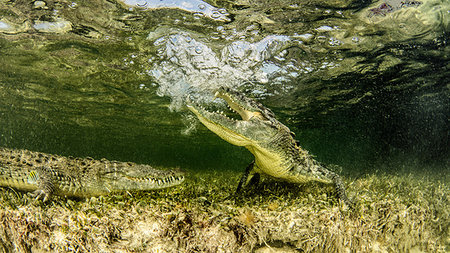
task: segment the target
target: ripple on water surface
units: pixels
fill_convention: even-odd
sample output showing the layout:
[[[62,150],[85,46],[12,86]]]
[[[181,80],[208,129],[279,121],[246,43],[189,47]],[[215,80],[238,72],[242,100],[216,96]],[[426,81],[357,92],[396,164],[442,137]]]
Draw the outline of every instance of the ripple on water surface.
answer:
[[[225,9],[221,8],[217,8],[203,1],[199,0],[120,0],[126,4],[126,5],[143,9],[148,9],[169,8],[178,9],[194,13],[197,17],[205,17],[210,18],[217,21],[231,21],[227,16],[229,15]]]

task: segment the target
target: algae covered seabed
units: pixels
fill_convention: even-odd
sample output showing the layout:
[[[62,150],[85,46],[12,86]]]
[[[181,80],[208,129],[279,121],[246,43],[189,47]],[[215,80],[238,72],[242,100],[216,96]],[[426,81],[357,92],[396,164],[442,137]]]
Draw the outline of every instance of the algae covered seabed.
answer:
[[[267,180],[246,189],[245,193],[237,196],[233,194],[241,173],[216,171],[192,172],[183,185],[159,191],[140,192],[85,199],[67,199],[55,196],[49,203],[36,202],[28,195],[5,187],[0,193],[0,252],[44,252],[48,251],[103,252],[402,252],[445,252],[449,250],[449,217],[450,209],[448,175],[402,174],[373,173],[354,178],[345,178],[349,195],[356,203],[356,210],[352,211],[336,200],[332,188],[319,184],[293,185]]]

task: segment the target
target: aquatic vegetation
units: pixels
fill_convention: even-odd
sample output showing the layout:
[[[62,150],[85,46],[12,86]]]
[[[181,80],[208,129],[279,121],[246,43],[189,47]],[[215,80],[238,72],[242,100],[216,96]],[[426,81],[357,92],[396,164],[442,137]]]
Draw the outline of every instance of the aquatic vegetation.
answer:
[[[239,252],[269,248],[291,250],[295,249],[307,252],[348,252],[399,251],[444,252],[449,249],[450,203],[449,197],[448,174],[438,179],[423,175],[386,174],[362,176],[349,183],[349,190],[358,200],[356,213],[348,212],[331,197],[332,190],[313,183],[303,186],[284,184],[269,180],[239,196],[234,195],[235,183],[240,174],[233,172],[206,172],[196,172],[180,187],[159,191],[143,192],[79,200],[68,200],[59,197],[51,204],[36,202],[24,194],[6,188],[0,192],[0,252],[13,248],[21,251],[30,250],[71,251],[94,251],[111,252],[119,250],[133,251],[188,252],[194,251]]]

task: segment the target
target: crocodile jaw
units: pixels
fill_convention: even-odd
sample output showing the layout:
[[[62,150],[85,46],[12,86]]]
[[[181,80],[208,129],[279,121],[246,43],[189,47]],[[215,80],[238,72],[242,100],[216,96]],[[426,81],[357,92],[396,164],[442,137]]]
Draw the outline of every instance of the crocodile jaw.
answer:
[[[265,119],[263,115],[259,112],[257,111],[253,111],[246,109],[234,99],[230,96],[230,94],[222,90],[220,90],[215,93],[215,98],[221,98],[225,100],[230,108],[241,116],[242,120],[247,121],[254,117],[256,117],[260,119]]]
[[[170,170],[157,170],[147,165],[133,164],[133,166],[117,167],[107,173],[100,175],[100,179],[108,192],[132,191],[153,190],[171,187],[181,184],[185,180],[183,173]]]
[[[113,192],[116,191],[133,191],[150,190],[154,190],[166,188],[174,186],[181,184],[185,180],[184,176],[174,176],[168,175],[164,177],[150,177],[142,178],[124,177],[119,180],[114,182],[110,182],[109,185],[112,186],[110,190]],[[109,184],[104,184],[107,185]]]
[[[190,109],[207,128],[226,141],[234,145],[239,146],[248,146],[253,144],[253,141],[238,132],[238,130],[244,122],[230,119],[225,116],[218,113],[212,113],[207,111],[200,107],[196,108],[191,105],[187,105],[188,109]],[[215,120],[212,119],[215,118]]]

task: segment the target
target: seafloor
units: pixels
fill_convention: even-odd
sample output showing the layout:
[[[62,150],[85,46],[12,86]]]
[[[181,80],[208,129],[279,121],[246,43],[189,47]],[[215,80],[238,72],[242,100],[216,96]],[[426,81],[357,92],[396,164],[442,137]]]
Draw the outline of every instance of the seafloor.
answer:
[[[293,185],[266,180],[256,186],[247,188],[244,194],[236,196],[234,192],[240,174],[235,172],[216,172],[212,171],[191,173],[183,185],[165,190],[135,193],[85,199],[67,199],[55,196],[49,203],[43,203],[10,188],[3,188],[0,192],[0,252],[160,252],[445,252],[450,250],[449,224],[450,202],[449,175],[440,175],[394,174],[378,173],[345,179],[349,195],[356,203],[356,210],[352,211],[336,200],[332,188],[321,184]]]

